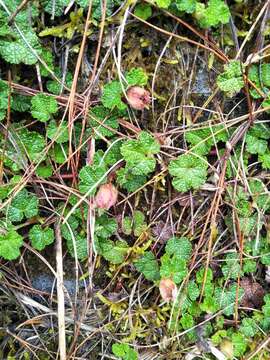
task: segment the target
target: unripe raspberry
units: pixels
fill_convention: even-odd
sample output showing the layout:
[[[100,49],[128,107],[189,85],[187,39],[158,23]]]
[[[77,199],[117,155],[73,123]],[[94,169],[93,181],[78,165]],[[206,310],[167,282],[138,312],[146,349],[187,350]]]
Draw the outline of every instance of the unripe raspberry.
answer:
[[[127,98],[129,105],[133,108],[137,110],[142,110],[150,104],[150,94],[148,91],[141,87],[137,86],[131,86],[127,91]]]
[[[107,210],[117,203],[118,192],[114,185],[110,183],[108,183],[106,184],[101,185],[95,197],[95,203],[98,208],[105,209]]]
[[[163,279],[160,281],[159,288],[161,296],[164,301],[168,302],[172,300],[175,300],[177,295],[177,287],[174,282],[170,279]]]

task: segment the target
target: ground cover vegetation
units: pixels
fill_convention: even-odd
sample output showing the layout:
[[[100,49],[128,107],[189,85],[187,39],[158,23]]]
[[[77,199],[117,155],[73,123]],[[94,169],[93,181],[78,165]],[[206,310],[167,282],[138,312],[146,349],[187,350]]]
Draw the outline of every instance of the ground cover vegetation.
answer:
[[[0,0],[0,359],[15,359],[187,359],[269,359],[270,305],[270,198],[269,193],[270,171],[269,126],[270,98],[270,2],[246,0],[125,0]]]

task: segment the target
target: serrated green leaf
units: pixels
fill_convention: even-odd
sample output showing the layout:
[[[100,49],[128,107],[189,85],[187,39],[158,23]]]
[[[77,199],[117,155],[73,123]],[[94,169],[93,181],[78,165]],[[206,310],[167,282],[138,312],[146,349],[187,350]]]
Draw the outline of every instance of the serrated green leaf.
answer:
[[[134,14],[138,17],[143,18],[141,19],[146,20],[152,16],[152,9],[150,5],[148,4],[141,3],[141,4],[136,5],[134,12]]]
[[[270,195],[267,189],[267,188],[261,180],[256,178],[254,178],[249,181],[249,185],[252,196],[253,201],[258,207],[260,209],[263,211],[267,211],[270,207]]]
[[[38,198],[33,194],[29,192],[25,189],[22,189],[12,200],[10,204],[11,205],[7,205],[6,210],[7,218],[12,222],[17,222],[22,220],[25,218],[30,218],[37,215],[38,213]]]
[[[113,235],[117,230],[117,223],[115,219],[113,218],[108,217],[106,214],[104,214],[97,218],[96,217],[95,230],[95,236],[99,237],[97,238],[102,238],[106,239]]]
[[[120,110],[126,109],[126,105],[122,102],[122,89],[121,84],[117,81],[113,81],[111,82],[106,84],[104,87],[101,99],[102,104],[107,108],[112,109],[116,107]]]
[[[258,160],[259,158],[259,160],[262,164],[262,168],[268,170],[270,169],[270,151],[268,150],[263,154],[259,154]]]
[[[194,322],[193,317],[189,314],[185,314],[181,317],[180,322],[184,330],[186,330],[193,327],[194,326]]]
[[[35,131],[30,131],[25,128],[23,128],[17,131],[17,132],[20,139],[31,161],[35,163],[42,159],[44,156],[44,149],[46,145],[45,139],[42,135]]]
[[[76,254],[79,260],[81,260],[85,259],[88,255],[87,248],[88,250],[87,243],[87,238],[78,234],[75,232],[74,234],[75,236],[66,240],[68,249],[71,256],[75,257],[74,245],[73,240],[75,241],[76,250]]]
[[[263,63],[259,68],[261,79],[264,86],[270,87],[270,64],[268,63]]]
[[[156,3],[158,7],[163,8],[168,8],[170,6],[171,2],[171,0],[156,0]]]
[[[129,247],[126,241],[120,240],[118,240],[115,242],[111,240],[100,238],[101,239],[95,240],[95,246],[97,250],[98,254],[102,255],[106,260],[113,264],[118,264],[123,263],[129,249]]]
[[[222,0],[209,0],[207,6],[201,3],[196,2],[196,11],[195,16],[198,20],[199,21],[199,25],[203,28],[209,28],[213,26],[215,27],[221,23],[222,24],[226,24],[229,22],[230,16],[230,12],[229,8],[226,3]]]
[[[176,6],[179,11],[183,11],[187,13],[193,13],[196,9],[196,5],[197,1],[195,0],[176,0]]]
[[[121,153],[123,157],[126,162],[126,167],[135,175],[146,175],[154,171],[156,165],[156,161],[152,154],[158,153],[160,147],[157,141],[151,135],[146,132],[142,131],[139,135],[137,140],[129,140],[123,143],[121,147]]]
[[[56,163],[61,164],[65,162],[68,158],[68,144],[57,144],[55,143],[53,147],[50,149],[49,153],[52,158]]]
[[[112,350],[113,354],[119,357],[123,360],[138,360],[138,355],[136,351],[131,348],[128,344],[121,343],[119,344],[113,344],[112,346]]]
[[[181,257],[181,259],[187,260],[189,259],[192,252],[192,246],[190,242],[186,237],[182,237],[178,238],[177,237],[173,237],[167,241],[165,249],[166,254],[171,255],[177,254],[177,256]]]
[[[53,94],[58,95],[60,94],[63,88],[62,84],[58,82],[55,80],[49,80],[46,82],[46,86],[49,92]],[[64,84],[67,88],[71,88],[73,79],[72,73],[68,72],[67,73],[64,80]],[[56,69],[54,72],[57,78],[62,81],[62,73],[60,69]]]
[[[31,98],[28,96],[21,95],[17,94],[13,94],[12,97],[12,99],[11,108],[16,111],[21,112],[25,112],[29,110],[31,106]]]
[[[117,114],[116,112],[112,112],[108,109],[103,106],[95,106],[95,107],[91,109],[91,111],[89,115],[90,119],[90,126],[95,129],[95,139],[99,139],[103,137],[112,137],[115,133],[113,130],[107,129],[110,128],[117,130],[119,125],[118,123]]]
[[[266,151],[268,147],[267,141],[253,136],[251,134],[247,134],[246,137],[246,149],[249,153],[254,154],[264,154]]]
[[[223,309],[223,313],[227,316],[233,315],[236,299],[237,296],[240,303],[242,297],[244,293],[243,289],[239,288],[239,292],[237,284],[232,284],[228,289],[216,288],[215,291],[214,296],[216,300],[219,305],[220,309]]]
[[[160,276],[159,271],[159,266],[157,261],[154,255],[151,251],[147,251],[137,260],[136,260],[134,264],[137,270],[143,274],[147,280],[155,281],[159,280]]]
[[[117,182],[121,187],[129,192],[133,192],[135,191],[145,184],[147,179],[145,175],[134,175],[129,168],[121,168],[121,169],[117,171]]]
[[[241,333],[234,333],[232,336],[233,349],[233,353],[235,357],[242,357],[246,351],[247,347],[247,341]]]
[[[126,80],[129,86],[135,86],[133,85],[143,86],[147,84],[148,78],[147,74],[146,74],[142,68],[131,68],[133,69],[129,70],[125,76],[126,78]]]
[[[98,162],[96,159],[94,163],[91,166],[89,165],[84,166],[80,171],[79,176],[80,181],[79,184],[79,190],[84,193],[87,193],[92,187],[93,189],[90,194],[94,194],[96,191],[97,187],[101,184],[105,183],[107,179],[104,177],[102,181],[101,178],[103,177],[107,170],[107,168],[104,162],[105,161]],[[95,157],[96,158],[97,157],[97,153],[96,152]]]
[[[185,154],[179,156],[176,160],[172,160],[169,165],[169,171],[170,175],[174,176],[172,183],[175,189],[181,192],[185,192],[191,189],[197,189],[205,183],[207,175],[207,163],[201,159],[193,155]]]
[[[55,16],[59,16],[63,14],[64,10],[65,7],[68,6],[68,5],[70,1],[68,0],[54,0],[53,2],[50,0],[42,0],[42,4],[44,8],[45,11],[50,14]]]
[[[8,98],[9,90],[8,86],[4,81],[0,80],[0,121],[4,119],[6,115],[6,111],[8,106]]]
[[[36,170],[37,177],[38,176],[43,178],[47,178],[51,176],[52,176],[53,172],[53,169],[51,165],[39,165]]]
[[[23,244],[23,237],[15,231],[15,229],[11,226],[6,226],[3,222],[1,223],[0,224],[0,257],[2,257],[7,260],[13,260],[19,257],[20,255],[20,249]]]
[[[237,280],[239,275],[241,271],[241,269],[239,259],[239,255],[236,253],[230,253],[225,256],[225,263],[223,263],[222,268],[222,272],[226,279],[228,278]]]
[[[224,70],[224,72],[217,77],[217,84],[219,88],[223,91],[229,93],[227,94],[232,95],[238,92],[243,88],[244,84],[241,68],[241,65],[239,61],[235,60],[234,60],[225,65]]]
[[[41,93],[36,95],[31,99],[31,112],[32,116],[42,122],[46,122],[50,119],[52,114],[54,114],[58,111],[58,107],[57,102],[52,96],[49,96]]]
[[[67,142],[69,138],[68,127],[68,125],[66,121],[62,121],[60,125],[57,125],[56,121],[55,120],[51,120],[48,125],[47,128],[47,135],[49,139],[54,140],[57,144],[61,144]]]
[[[188,295],[190,299],[190,300],[194,301],[195,300],[199,297],[200,293],[200,292],[199,288],[195,282],[195,281],[191,280],[193,281],[189,281],[187,288]]]
[[[41,47],[38,38],[35,33],[31,31],[24,32],[24,39],[21,38],[19,34],[17,34],[17,39],[13,41],[4,40],[0,40],[0,54],[3,59],[8,62],[12,64],[16,64],[23,63],[27,65],[31,65],[36,64],[38,60],[35,52],[39,55],[41,54]],[[27,42],[29,45],[28,47]]]
[[[32,246],[36,249],[40,251],[44,249],[44,248],[54,242],[54,233],[52,229],[48,227],[46,228],[42,228],[41,225],[35,225],[30,229],[29,234],[29,238],[31,241]]]
[[[179,284],[185,277],[187,275],[187,271],[186,260],[185,260],[175,253],[172,257],[166,253],[161,257],[160,276],[163,278],[170,278],[176,283],[174,284]]]

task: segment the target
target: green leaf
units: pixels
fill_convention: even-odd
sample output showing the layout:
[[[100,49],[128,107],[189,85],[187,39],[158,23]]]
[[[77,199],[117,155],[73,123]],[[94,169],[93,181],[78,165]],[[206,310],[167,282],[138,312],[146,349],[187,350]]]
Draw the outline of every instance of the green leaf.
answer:
[[[50,165],[39,165],[36,170],[37,177],[38,176],[43,178],[47,178],[51,176],[52,176],[53,170],[52,166]]]
[[[123,143],[121,147],[121,153],[123,157],[126,162],[126,167],[135,175],[146,175],[154,171],[156,165],[156,161],[153,155],[159,152],[160,146],[153,136],[143,130],[139,135],[137,140],[129,140]]]
[[[204,268],[200,268],[199,271],[196,272],[196,281],[198,284],[202,284],[204,280],[205,269]],[[213,273],[211,269],[209,268],[207,269],[206,282],[211,282],[213,279]]]
[[[156,139],[149,133],[145,131],[141,131],[138,136],[138,138],[137,142],[144,154],[148,155],[157,154],[160,150],[160,145]]]
[[[251,318],[244,318],[242,321],[242,323],[239,328],[240,333],[247,337],[254,337],[258,331],[259,330],[255,320]]]
[[[224,69],[225,71],[217,77],[217,84],[219,88],[223,91],[229,93],[227,94],[232,95],[238,92],[243,88],[244,84],[243,78],[242,74],[240,61],[236,60],[234,60],[225,65]]]
[[[187,142],[192,145],[192,149],[196,154],[201,155],[207,155],[209,152],[212,146],[219,141],[221,141],[226,142],[228,138],[228,135],[225,128],[221,128],[220,126],[216,126],[212,128],[212,132],[210,128],[202,129],[198,129],[190,130],[185,133],[185,137]]]
[[[137,270],[143,274],[147,280],[157,281],[160,277],[159,270],[159,266],[157,261],[154,255],[151,251],[147,251],[137,260],[136,260],[134,264]]]
[[[193,281],[189,281],[187,288],[188,295],[190,299],[190,300],[194,301],[199,297],[200,293],[200,292],[199,288],[195,282],[195,281],[191,280]]]
[[[72,238],[75,237],[76,233],[75,229],[76,230],[79,226],[79,222],[75,215],[71,215],[68,220],[67,223],[68,224],[62,224],[61,227],[61,235],[62,235],[64,239],[72,241]],[[66,214],[67,209],[64,213],[65,216]],[[60,211],[63,209],[59,210]]]
[[[262,168],[268,170],[270,169],[270,152],[267,148],[267,151],[263,154],[259,154],[258,160],[259,158],[259,160],[262,164]]]
[[[45,11],[50,14],[54,14],[55,16],[59,16],[63,14],[64,10],[65,7],[68,6],[68,5],[70,1],[68,0],[54,0],[54,2],[53,2],[50,0],[42,0],[42,3]]]
[[[193,327],[195,323],[194,322],[193,317],[189,314],[185,313],[187,314],[185,314],[181,317],[180,322],[184,330],[186,330]]]
[[[22,189],[12,200],[9,206],[8,204],[6,208],[7,218],[12,222],[17,222],[22,220],[25,218],[30,218],[37,215],[38,213],[38,198],[33,194],[29,192],[26,189]]]
[[[183,11],[187,13],[192,13],[196,10],[196,6],[197,2],[196,0],[176,0],[176,7],[177,7],[179,11]]]
[[[201,3],[197,3],[196,6],[196,11],[195,16],[199,22],[199,25],[203,28],[209,28],[213,26],[215,27],[221,23],[222,24],[226,24],[229,22],[230,16],[230,12],[229,8],[223,0],[209,0],[206,8],[205,5]]]
[[[113,264],[119,264],[123,263],[128,252],[129,248],[128,244],[125,241],[121,240],[117,240],[115,243],[111,240],[110,240],[102,238],[95,240],[95,244],[98,254],[102,255],[106,260]]]
[[[39,12],[37,6],[38,5],[33,2],[31,2],[31,3],[21,9],[20,10],[16,16],[15,20],[17,24],[26,29],[30,28],[29,27],[29,19],[31,15],[31,22],[34,22],[37,18],[39,14]],[[11,13],[15,12],[20,4],[21,4],[21,0],[5,0],[5,4],[8,8]],[[6,17],[6,22],[7,20],[7,15]]]
[[[111,129],[110,131],[107,127],[117,130],[119,125],[117,119],[118,117],[116,112],[112,112],[108,109],[103,106],[96,106],[91,109],[90,115],[89,113],[90,120],[89,125],[96,130],[95,135],[95,139],[99,139],[103,137],[111,137],[115,134]]]
[[[256,261],[248,258],[245,258],[244,260],[243,267],[243,271],[245,274],[248,273],[252,273],[252,274],[256,272],[257,266],[257,265]]]
[[[265,63],[261,65],[259,69],[262,82],[264,86],[270,87],[270,65],[269,63]]]
[[[234,333],[232,336],[233,350],[234,356],[238,358],[243,356],[246,351],[247,347],[247,341],[241,333]]]
[[[42,135],[35,131],[29,131],[28,129],[24,128],[17,131],[19,137],[30,159],[31,160],[35,163],[42,159],[44,156],[44,149],[46,145],[44,137]]]
[[[141,4],[136,5],[134,12],[134,14],[138,17],[143,18],[141,19],[146,20],[152,16],[152,9],[150,5],[148,4],[141,3]]]
[[[171,0],[156,0],[156,3],[158,7],[163,8],[168,8],[170,6],[171,2]]]
[[[225,278],[228,279],[228,278],[237,280],[241,270],[239,259],[239,255],[236,253],[230,253],[225,256],[225,264],[222,265],[222,272]]]
[[[7,260],[13,260],[19,257],[20,255],[20,248],[23,244],[23,237],[16,232],[14,228],[10,226],[5,226],[2,222],[0,225],[0,257],[2,257]]]
[[[138,360],[138,355],[136,351],[131,348],[128,344],[121,343],[119,344],[113,344],[112,346],[112,350],[113,354],[119,357],[123,360]]]
[[[252,197],[253,201],[258,207],[260,209],[263,211],[267,211],[270,207],[270,196],[269,192],[267,188],[261,180],[256,178],[252,178],[249,182],[249,187],[252,194]]]
[[[65,162],[68,158],[68,144],[57,144],[55,143],[53,147],[50,149],[49,153],[52,158],[56,163],[61,164]]]
[[[54,58],[52,52],[49,50],[42,48],[41,59],[45,62],[49,69],[53,72],[55,71],[54,66]],[[50,75],[49,71],[41,64],[40,67],[40,72],[41,76],[42,76],[46,77]]]
[[[41,93],[36,95],[31,99],[32,108],[31,106],[31,112],[32,116],[42,122],[46,122],[50,119],[52,114],[54,114],[58,111],[58,107],[57,102],[52,96],[49,96]]]
[[[182,257],[177,254],[175,254],[172,256],[166,253],[161,257],[161,261],[160,274],[162,278],[170,278],[176,283],[174,284],[178,284],[184,279],[188,272],[187,271],[186,261]]]
[[[192,251],[192,246],[190,242],[187,238],[183,237],[177,238],[178,237],[173,237],[167,241],[165,249],[166,254],[170,255],[171,256],[175,254],[185,260],[187,260],[190,258]]]
[[[264,154],[266,151],[268,147],[267,141],[253,136],[251,134],[247,134],[246,137],[246,149],[249,153],[254,154]]]
[[[107,166],[113,165],[117,162],[122,158],[120,150],[122,143],[122,141],[116,141],[118,142],[113,142],[113,145],[109,147],[109,148],[106,152],[105,159],[104,159]]]
[[[241,299],[244,293],[243,289],[239,288],[239,293],[237,289],[238,289],[237,284],[232,284],[228,289],[218,288],[215,289],[214,297],[217,302],[219,305],[220,309],[223,309],[223,313],[227,316],[231,316],[234,312],[235,302],[236,302],[236,298],[238,295],[238,300],[240,304],[241,300]]]
[[[122,222],[122,229],[123,233],[127,235],[131,235],[133,230],[133,226],[132,219],[129,217],[124,217],[123,221]]]
[[[67,142],[69,138],[68,127],[68,125],[66,121],[62,121],[60,125],[58,126],[55,120],[51,120],[48,125],[47,128],[47,134],[48,138],[55,141],[56,143],[61,144]]]
[[[9,90],[8,86],[4,81],[0,80],[0,121],[4,119],[6,115],[6,111],[8,107],[8,98]]]
[[[270,128],[267,124],[259,123],[254,125],[249,129],[248,134],[249,134],[255,137],[263,139],[270,139]]]
[[[83,260],[84,259],[88,256],[87,247],[87,238],[78,234],[75,231],[73,239],[75,240],[76,253],[79,260]],[[71,236],[69,239],[66,239],[67,243],[68,250],[71,256],[75,257],[74,244]]]
[[[60,83],[55,80],[48,80],[46,84],[46,86],[49,92],[53,93],[51,94],[59,95],[62,89],[63,88],[61,83]],[[64,80],[64,83],[66,87],[71,88],[72,84],[73,78],[72,74],[69,72],[68,71]],[[60,69],[56,69],[54,72],[57,78],[62,81],[62,72]]]
[[[205,291],[205,297],[203,301],[200,305],[200,309],[208,314],[212,314],[219,310],[219,306],[215,298],[214,298],[210,295],[207,294],[207,291]]]
[[[121,84],[117,81],[113,81],[111,82],[106,84],[104,87],[101,99],[102,104],[107,108],[112,109],[116,107],[120,110],[126,109],[126,105],[122,102],[122,89]]]
[[[135,191],[145,184],[147,179],[145,175],[134,175],[129,168],[121,168],[121,169],[117,171],[117,182],[121,187],[129,192],[133,192]]]
[[[12,101],[11,106],[12,110],[20,112],[25,112],[29,110],[31,106],[31,98],[28,96],[21,95],[17,94],[13,94],[12,97]]]
[[[133,214],[134,228],[134,235],[138,237],[147,229],[147,225],[145,221],[145,217],[143,213],[141,211],[136,210]]]
[[[103,177],[107,170],[107,168],[103,160],[99,162],[95,160],[93,164],[91,165],[87,165],[82,168],[79,173],[79,180],[80,178],[79,186],[79,190],[84,193],[86,193],[91,189],[89,188],[95,187],[91,190],[90,195],[95,193],[96,190],[99,185],[105,183],[107,179],[104,177],[102,181],[101,178]],[[95,159],[98,159],[97,158],[97,154],[95,154]]]
[[[52,229],[48,227],[46,228],[42,228],[41,225],[35,225],[30,229],[29,234],[29,238],[31,241],[32,246],[36,249],[40,251],[44,249],[47,246],[53,243],[54,241],[54,233]]]
[[[179,156],[176,160],[172,160],[169,165],[169,171],[170,175],[174,176],[172,183],[175,189],[181,192],[185,192],[191,189],[197,189],[205,183],[207,175],[207,163],[200,158],[193,155],[185,154]]]
[[[23,63],[27,65],[31,65],[35,64],[38,60],[33,50],[40,56],[41,52],[41,47],[38,38],[34,32],[28,30],[28,31],[23,33],[24,39],[21,38],[19,34],[16,34],[16,40],[12,41],[8,40],[0,40],[0,54],[3,59],[8,62],[12,64],[16,64]],[[31,46],[32,50],[30,48],[27,43]]]
[[[126,75],[125,74],[126,80],[129,86],[135,86],[133,85],[143,86],[147,84],[148,78],[148,77],[142,68],[132,68],[131,71],[130,69]]]
[[[104,214],[97,218],[96,217],[95,230],[95,235],[96,237],[106,239],[113,235],[117,230],[117,223],[115,219],[114,218],[110,218],[105,214]]]
[[[1,183],[0,190],[0,199],[5,199],[16,185],[21,181],[22,177],[20,175],[16,175],[12,177],[8,183],[2,184]]]

